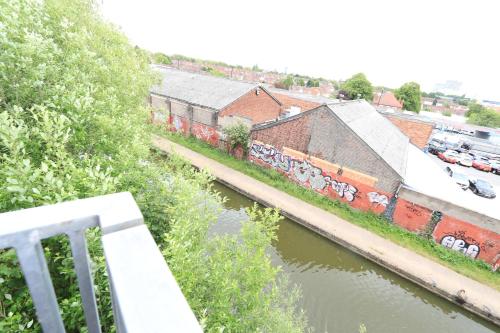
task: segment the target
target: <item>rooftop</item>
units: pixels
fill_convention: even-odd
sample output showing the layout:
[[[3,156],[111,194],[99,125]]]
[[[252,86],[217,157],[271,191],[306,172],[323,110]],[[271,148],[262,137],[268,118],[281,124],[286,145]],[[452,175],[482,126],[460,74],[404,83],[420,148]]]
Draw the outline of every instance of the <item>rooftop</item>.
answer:
[[[392,92],[388,91],[389,92],[377,93],[375,94],[373,98],[373,104],[388,106],[396,108],[403,108],[402,104],[396,97]]]
[[[393,124],[387,119],[377,112],[370,104],[363,100],[358,100],[349,102],[335,103],[331,103],[326,106],[337,116],[393,169],[402,177],[405,176],[409,138],[405,135]]]
[[[172,98],[195,105],[207,107],[217,111],[221,110],[236,100],[250,91],[259,87],[257,83],[250,83],[211,76],[183,71],[168,67],[161,66],[152,67],[162,75],[162,81],[160,85],[154,86],[151,90],[152,93]]]

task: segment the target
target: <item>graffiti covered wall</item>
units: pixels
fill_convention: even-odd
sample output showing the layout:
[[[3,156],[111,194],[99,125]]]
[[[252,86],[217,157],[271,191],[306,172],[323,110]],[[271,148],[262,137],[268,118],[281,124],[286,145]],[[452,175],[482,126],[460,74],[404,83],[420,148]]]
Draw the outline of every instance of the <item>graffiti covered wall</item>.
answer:
[[[436,242],[448,248],[461,252],[469,257],[482,259],[486,262],[498,267],[499,263],[500,243],[500,235],[492,231],[488,230],[446,215],[444,215],[434,231],[433,236]]]
[[[189,120],[183,117],[176,115],[171,115],[169,118],[170,130],[174,132],[178,132],[187,135],[189,134]]]
[[[199,123],[194,122],[191,129],[192,135],[199,139],[200,140],[207,142],[212,145],[216,147],[218,146],[219,140],[219,135],[215,129],[215,128]]]
[[[293,181],[333,199],[339,199],[355,208],[363,210],[370,210],[381,214],[390,201],[390,194],[379,192],[372,186],[373,181],[362,182],[362,174],[356,179],[348,178],[340,167],[327,161],[320,160],[316,158],[310,158],[301,153],[284,148],[285,153],[278,150],[271,146],[254,141],[251,146],[248,156],[248,160],[265,167],[272,168],[285,175]]]

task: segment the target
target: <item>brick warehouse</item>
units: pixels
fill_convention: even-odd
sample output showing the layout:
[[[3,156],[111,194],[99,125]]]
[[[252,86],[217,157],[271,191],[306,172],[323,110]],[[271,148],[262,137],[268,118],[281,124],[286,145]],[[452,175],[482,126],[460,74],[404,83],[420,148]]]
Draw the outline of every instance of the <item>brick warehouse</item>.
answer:
[[[154,67],[162,76],[161,84],[151,89],[150,102],[153,108],[152,119],[154,123],[168,125],[171,130],[194,136],[215,146],[219,144],[220,130],[223,125],[241,121],[249,126],[278,118],[282,111],[282,104],[264,88],[257,84],[249,83],[182,71],[162,66]]]
[[[411,231],[433,236],[435,241],[471,257],[483,259],[495,268],[499,265],[500,242],[499,233],[500,222],[493,212],[488,216],[480,213],[477,205],[468,198],[461,196],[461,191],[435,164],[422,152],[395,126],[363,100],[323,105],[308,111],[273,122],[255,126],[252,131],[252,142],[248,160],[265,167],[273,168],[284,174],[293,181],[331,198],[343,201],[355,208],[383,214],[400,226]],[[436,185],[441,189],[436,192]]]

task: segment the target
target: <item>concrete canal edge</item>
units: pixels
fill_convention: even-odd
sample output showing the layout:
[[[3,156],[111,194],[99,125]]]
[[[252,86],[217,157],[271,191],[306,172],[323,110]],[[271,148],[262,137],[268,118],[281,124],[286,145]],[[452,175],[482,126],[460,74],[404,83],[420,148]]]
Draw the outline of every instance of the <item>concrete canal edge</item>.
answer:
[[[152,144],[157,148],[167,153],[175,152],[186,159],[195,167],[207,169],[220,183],[265,206],[280,208],[283,215],[317,233],[382,266],[436,294],[500,326],[500,292],[460,274],[429,259],[424,257],[323,210],[265,184],[195,152],[161,137],[155,136]]]

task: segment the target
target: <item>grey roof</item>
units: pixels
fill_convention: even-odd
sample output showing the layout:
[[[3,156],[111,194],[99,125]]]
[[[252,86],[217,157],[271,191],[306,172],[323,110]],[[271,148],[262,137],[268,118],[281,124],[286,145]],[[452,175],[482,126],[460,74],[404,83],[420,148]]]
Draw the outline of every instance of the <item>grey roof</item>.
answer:
[[[271,86],[266,86],[267,90],[271,92],[272,93],[276,93],[286,95],[290,97],[302,100],[307,101],[313,102],[321,104],[326,104],[339,102],[339,100],[337,99],[332,99],[327,97],[321,96],[317,96],[299,92],[297,91],[293,91],[282,89],[275,88]]]
[[[258,84],[236,81],[228,79],[188,72],[162,66],[153,66],[153,69],[159,72],[162,76],[162,83],[151,88],[151,92],[186,102],[192,104],[207,107],[219,111],[223,109],[230,104],[253,89],[259,87]]]
[[[405,174],[409,143],[409,138],[387,119],[377,112],[370,104],[363,100],[357,100],[348,102],[327,104],[328,108],[336,115],[359,137],[389,165],[393,169],[404,179]]]

